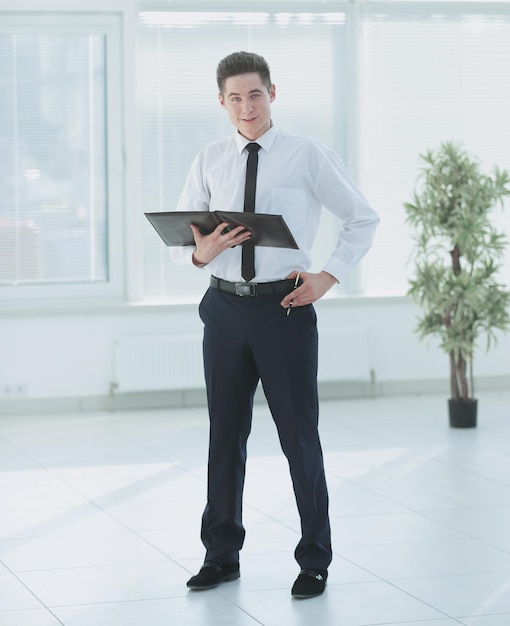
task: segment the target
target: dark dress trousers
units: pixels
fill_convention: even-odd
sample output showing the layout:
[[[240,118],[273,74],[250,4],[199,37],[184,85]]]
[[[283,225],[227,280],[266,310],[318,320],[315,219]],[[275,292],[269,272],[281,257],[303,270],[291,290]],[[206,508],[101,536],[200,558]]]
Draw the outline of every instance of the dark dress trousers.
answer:
[[[206,549],[206,560],[227,563],[238,561],[245,535],[242,517],[242,501],[245,473],[247,439],[251,428],[253,397],[260,379],[277,430],[282,449],[288,461],[301,524],[302,535],[295,551],[296,560],[302,568],[327,569],[332,557],[328,507],[328,497],[321,446],[318,433],[317,359],[318,355],[316,316],[313,305],[295,307],[288,316],[280,304],[283,295],[240,297],[209,288],[200,305],[200,315],[204,325],[203,352],[210,421],[210,436],[207,504],[203,515],[201,537]]]

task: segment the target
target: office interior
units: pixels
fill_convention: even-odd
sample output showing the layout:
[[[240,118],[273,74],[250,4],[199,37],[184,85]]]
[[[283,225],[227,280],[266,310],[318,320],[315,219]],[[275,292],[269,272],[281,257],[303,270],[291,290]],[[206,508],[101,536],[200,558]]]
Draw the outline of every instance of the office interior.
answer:
[[[510,335],[501,331],[488,351],[482,337],[473,362],[479,417],[476,429],[450,429],[448,422],[448,359],[434,338],[421,340],[415,330],[420,308],[407,294],[413,269],[409,260],[413,243],[403,206],[412,199],[423,153],[451,139],[478,157],[485,172],[510,168],[510,2],[457,0],[214,2],[110,0],[0,0],[0,333],[0,622],[1,626],[262,625],[319,623],[352,626],[507,626],[510,622],[510,502],[509,455]],[[172,210],[193,157],[204,144],[232,131],[217,100],[214,72],[218,59],[236,49],[254,50],[267,57],[278,92],[272,113],[279,128],[319,138],[336,150],[382,219],[372,248],[349,278],[316,304],[320,338],[321,431],[329,483],[335,556],[324,596],[303,602],[292,601],[289,588],[298,571],[292,555],[299,528],[288,472],[262,392],[258,392],[250,441],[245,502],[246,544],[241,561],[242,579],[203,594],[188,592],[185,583],[204,558],[198,532],[206,485],[207,413],[201,366],[201,323],[196,309],[209,279],[205,271],[176,267],[143,212]],[[325,214],[318,237],[312,271],[318,271],[335,242],[336,220]],[[494,210],[495,224],[510,235],[509,205]],[[502,259],[501,284],[510,285],[509,251]]]

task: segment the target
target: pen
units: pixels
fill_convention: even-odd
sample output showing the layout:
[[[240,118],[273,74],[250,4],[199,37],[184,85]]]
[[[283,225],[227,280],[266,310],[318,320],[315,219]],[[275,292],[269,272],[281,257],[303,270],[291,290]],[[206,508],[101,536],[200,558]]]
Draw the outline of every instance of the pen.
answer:
[[[300,277],[300,273],[299,271],[295,279],[294,286],[293,288],[296,289],[298,285]],[[287,309],[286,315],[288,316],[290,313],[292,308],[293,302],[293,300],[292,299],[289,303],[289,307]]]

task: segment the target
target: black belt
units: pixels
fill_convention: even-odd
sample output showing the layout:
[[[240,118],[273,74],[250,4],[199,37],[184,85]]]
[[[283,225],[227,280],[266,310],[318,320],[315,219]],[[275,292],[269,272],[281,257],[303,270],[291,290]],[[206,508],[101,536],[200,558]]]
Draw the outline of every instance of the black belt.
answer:
[[[211,276],[210,282],[210,286],[221,291],[231,294],[241,296],[264,296],[290,293],[294,287],[294,279],[289,279],[263,283],[231,282]]]

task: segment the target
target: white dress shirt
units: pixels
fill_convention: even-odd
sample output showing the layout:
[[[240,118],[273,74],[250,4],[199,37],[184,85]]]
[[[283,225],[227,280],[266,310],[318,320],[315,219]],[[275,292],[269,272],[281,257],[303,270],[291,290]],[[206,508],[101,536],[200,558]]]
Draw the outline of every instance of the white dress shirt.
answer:
[[[341,282],[347,273],[365,254],[371,246],[375,229],[379,221],[378,215],[369,205],[347,172],[338,155],[319,141],[286,133],[273,126],[256,141],[261,147],[259,153],[255,208],[256,212],[282,215],[299,246],[299,250],[255,246],[255,277],[252,282],[264,282],[284,279],[293,271],[308,272],[312,261],[311,251],[318,229],[322,206],[343,220],[336,247],[323,268]],[[196,157],[191,167],[176,209],[186,211],[243,211],[245,178],[247,154],[245,147],[250,141],[235,131],[233,135],[208,145]],[[215,277],[234,282],[241,282],[241,245],[224,251],[204,267]],[[172,259],[179,264],[192,263],[193,246],[170,248]]]

